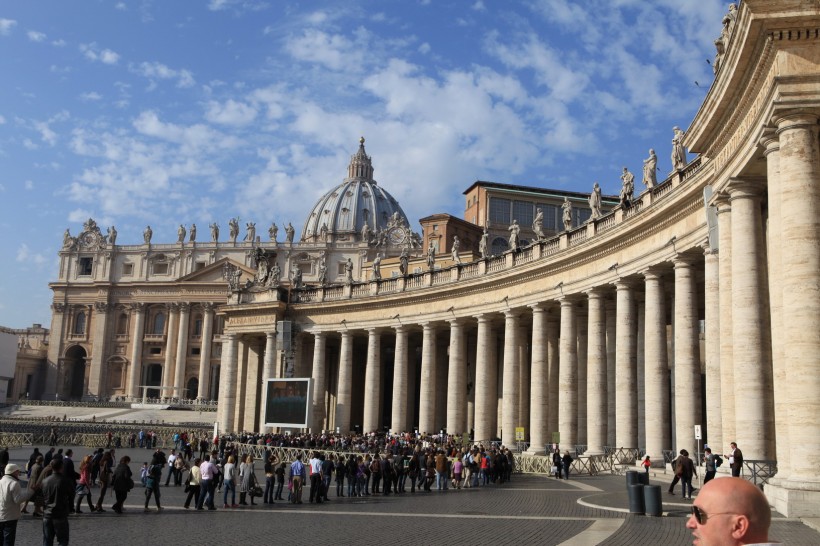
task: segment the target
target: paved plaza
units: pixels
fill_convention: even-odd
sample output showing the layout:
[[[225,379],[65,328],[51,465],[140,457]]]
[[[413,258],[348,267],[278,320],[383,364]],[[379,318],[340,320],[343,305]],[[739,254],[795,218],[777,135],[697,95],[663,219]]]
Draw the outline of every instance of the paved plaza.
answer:
[[[182,487],[161,487],[163,511],[158,514],[152,501],[152,513],[143,513],[144,491],[139,485],[128,495],[123,516],[110,511],[113,495],[105,501],[106,514],[88,514],[86,504],[83,515],[70,517],[71,544],[91,544],[112,543],[121,546],[151,544],[226,544],[238,541],[272,541],[294,544],[347,544],[363,541],[396,544],[461,544],[626,545],[659,544],[670,546],[691,544],[691,536],[685,525],[690,503],[664,493],[664,517],[629,516],[624,476],[573,476],[567,481],[534,475],[516,475],[510,483],[473,489],[357,498],[336,498],[334,482],[330,492],[330,502],[317,505],[309,504],[306,489],[302,506],[278,501],[274,504],[201,512],[183,509],[184,495]],[[799,521],[775,515],[770,538],[794,545],[820,544],[820,534]],[[18,527],[18,545],[41,544],[41,520],[24,515]],[[151,450],[119,449],[116,456],[130,455],[137,483],[142,462],[150,460]],[[24,466],[32,448],[10,450],[11,461]],[[91,449],[74,447],[76,462]],[[257,475],[264,484],[261,462],[257,462]],[[667,489],[663,474],[656,483]],[[100,489],[93,491],[95,501]]]

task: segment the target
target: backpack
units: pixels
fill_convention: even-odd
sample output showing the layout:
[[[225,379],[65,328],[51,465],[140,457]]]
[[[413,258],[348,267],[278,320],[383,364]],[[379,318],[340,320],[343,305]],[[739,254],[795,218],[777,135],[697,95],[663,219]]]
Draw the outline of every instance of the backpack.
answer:
[[[723,462],[723,460],[719,455],[715,455],[714,460],[714,464],[716,468],[720,467]]]

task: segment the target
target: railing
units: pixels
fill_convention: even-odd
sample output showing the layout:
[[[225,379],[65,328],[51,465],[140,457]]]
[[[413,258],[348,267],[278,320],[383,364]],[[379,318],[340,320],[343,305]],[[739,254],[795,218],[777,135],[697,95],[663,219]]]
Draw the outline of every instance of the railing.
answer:
[[[474,263],[469,263],[462,266],[460,274],[461,279],[471,278],[479,276],[479,262],[472,262]]]
[[[542,243],[542,256],[549,256],[554,254],[560,251],[560,243],[558,238],[554,238]]]
[[[644,203],[642,198],[633,202],[630,207],[626,208],[624,211],[624,218],[630,218],[641,212],[644,207]]]
[[[297,292],[297,300],[302,303],[310,303],[319,301],[319,289],[308,289],[306,290],[301,290]]]
[[[611,229],[616,226],[616,222],[614,213],[611,213],[604,216],[597,220],[595,225],[596,233],[602,233]]]
[[[423,287],[423,275],[411,275],[406,278],[405,285],[405,290],[409,290],[416,289]]]
[[[671,180],[669,180],[656,187],[652,190],[653,202],[656,202],[672,192],[673,186]]]
[[[206,400],[171,398],[147,398],[118,396],[111,400],[66,401],[20,399],[17,403],[18,406],[44,406],[67,407],[87,407],[110,408],[130,408],[133,403],[143,403],[168,405],[174,407],[192,408],[202,411],[216,411],[218,402],[214,400]]]
[[[581,243],[585,241],[587,237],[587,231],[585,227],[581,227],[583,228],[577,229],[569,234],[569,245],[574,246]]]
[[[664,450],[662,451],[664,462],[664,464],[671,464],[677,456],[676,452],[673,450]]]
[[[517,265],[530,262],[534,260],[534,256],[533,247],[531,246],[524,249],[520,252],[514,255],[514,265]]]
[[[685,167],[682,173],[682,181],[684,182],[695,175],[702,167],[702,157],[698,156],[691,162]]]
[[[193,436],[210,438],[213,428],[189,423],[172,426],[143,423],[128,424],[112,423],[40,422],[29,420],[23,423],[3,420],[3,429],[22,429],[0,432],[0,447],[16,448],[34,445],[48,445],[50,442],[52,425],[56,428],[56,443],[62,446],[105,447],[118,445],[127,447],[131,434],[136,434],[141,430],[154,432],[156,447],[172,447],[174,434],[186,431]],[[108,435],[110,431],[112,436],[110,445]]]
[[[352,293],[353,297],[366,296],[370,294],[369,284],[357,284],[353,285],[352,289]]]
[[[379,285],[379,293],[392,292],[398,292],[398,279],[387,279],[381,281]]]
[[[451,280],[451,274],[449,270],[437,270],[432,273],[432,284],[435,285],[445,284]]]
[[[761,487],[766,483],[777,473],[777,465],[776,461],[766,460],[752,460],[744,459],[743,464],[742,477],[747,480]]]
[[[325,288],[324,295],[324,300],[340,300],[344,298],[344,287],[340,286],[331,287]]]
[[[487,263],[487,273],[500,271],[504,269],[506,264],[506,257],[502,255],[491,258]]]

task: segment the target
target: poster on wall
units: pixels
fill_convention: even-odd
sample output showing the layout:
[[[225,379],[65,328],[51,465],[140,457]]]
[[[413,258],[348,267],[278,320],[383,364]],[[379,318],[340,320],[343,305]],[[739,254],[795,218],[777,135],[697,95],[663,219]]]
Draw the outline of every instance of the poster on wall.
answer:
[[[267,379],[266,393],[265,426],[272,427],[295,428],[307,428],[308,424],[311,395],[311,378]]]

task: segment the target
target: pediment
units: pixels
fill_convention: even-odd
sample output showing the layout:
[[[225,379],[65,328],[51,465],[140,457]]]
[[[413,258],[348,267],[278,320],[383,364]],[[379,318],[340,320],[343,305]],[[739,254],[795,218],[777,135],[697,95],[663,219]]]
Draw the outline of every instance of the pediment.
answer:
[[[210,265],[189,274],[179,279],[179,282],[193,282],[216,283],[228,283],[223,276],[223,269],[226,263],[229,263],[242,271],[241,281],[243,281],[248,278],[253,279],[255,274],[254,270],[236,261],[227,258],[223,258]]]

